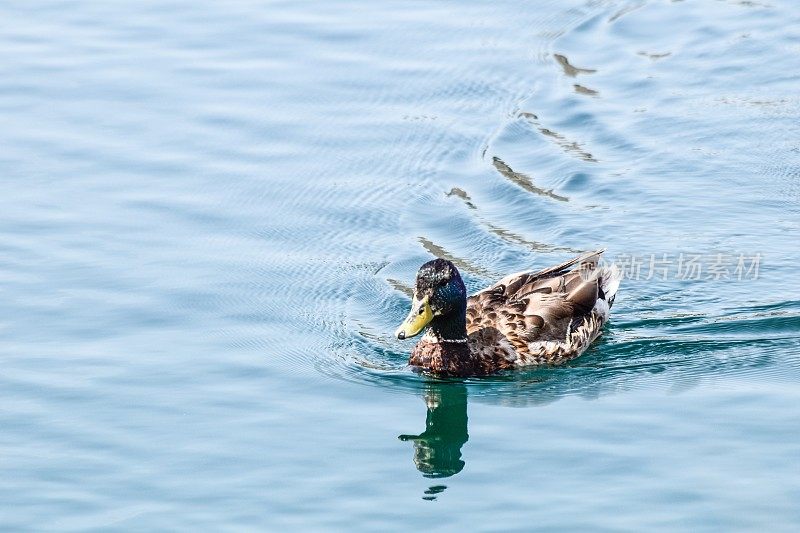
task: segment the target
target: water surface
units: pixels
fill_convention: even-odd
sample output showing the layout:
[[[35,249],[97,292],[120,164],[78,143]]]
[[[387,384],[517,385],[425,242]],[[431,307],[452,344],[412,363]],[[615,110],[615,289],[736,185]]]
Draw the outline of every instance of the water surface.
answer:
[[[800,11],[789,1],[748,1],[336,2],[5,2],[0,9],[0,174],[4,183],[0,219],[0,523],[5,530],[162,529],[590,529],[793,530],[800,521],[799,428],[800,294],[795,288],[800,207]],[[628,271],[604,337],[582,357],[564,367],[518,372],[481,380],[433,382],[410,371],[405,364],[412,343],[391,336],[407,309],[409,288],[418,265],[435,255],[455,260],[472,292],[512,271],[541,268],[601,245]],[[691,256],[702,270],[685,272]]]

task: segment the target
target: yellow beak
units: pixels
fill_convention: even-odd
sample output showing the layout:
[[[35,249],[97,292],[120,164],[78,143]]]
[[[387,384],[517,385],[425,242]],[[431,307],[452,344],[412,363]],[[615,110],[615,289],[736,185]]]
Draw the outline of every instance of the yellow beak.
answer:
[[[409,315],[395,332],[396,337],[401,340],[412,337],[420,333],[428,324],[433,319],[433,314],[428,302],[428,296],[419,301],[415,295]]]

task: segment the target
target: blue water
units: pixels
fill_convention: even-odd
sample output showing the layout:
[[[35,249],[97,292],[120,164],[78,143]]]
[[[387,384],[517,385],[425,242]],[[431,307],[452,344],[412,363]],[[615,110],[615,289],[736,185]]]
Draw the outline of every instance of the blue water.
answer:
[[[800,222],[800,13],[792,1],[609,1],[212,2],[9,1],[0,4],[0,180],[0,529],[11,530],[469,529],[474,530],[795,530],[800,524],[800,386],[800,300],[797,238]],[[541,268],[602,245],[610,259],[629,267],[605,334],[585,355],[564,367],[517,372],[480,380],[437,382],[418,376],[404,365],[413,342],[391,336],[409,306],[408,292],[418,265],[436,255],[455,260],[472,292],[512,271]],[[701,273],[681,276],[677,262],[697,255]],[[664,274],[649,267],[652,258],[663,260]]]

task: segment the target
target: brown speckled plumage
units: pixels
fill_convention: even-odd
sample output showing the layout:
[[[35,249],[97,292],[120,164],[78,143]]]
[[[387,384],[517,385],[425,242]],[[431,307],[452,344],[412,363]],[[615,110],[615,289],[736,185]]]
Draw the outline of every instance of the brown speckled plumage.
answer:
[[[409,364],[432,374],[452,376],[486,375],[510,368],[537,365],[556,365],[577,357],[600,335],[619,284],[620,272],[613,267],[597,266],[602,249],[543,270],[510,275],[466,300],[466,340],[455,338],[447,339],[440,335],[435,316],[428,331],[413,349]],[[440,320],[454,320],[457,311],[446,311]],[[418,277],[418,292],[425,290],[424,281],[420,284],[421,273]],[[455,266],[447,262],[449,267],[458,276]]]

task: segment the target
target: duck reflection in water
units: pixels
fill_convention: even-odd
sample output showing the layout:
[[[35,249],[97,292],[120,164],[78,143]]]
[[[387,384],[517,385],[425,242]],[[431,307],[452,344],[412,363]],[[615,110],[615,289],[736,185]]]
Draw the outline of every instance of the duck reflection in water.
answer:
[[[426,426],[425,431],[418,435],[399,435],[401,441],[412,441],[414,446],[414,462],[418,470],[427,478],[443,478],[458,474],[466,465],[462,458],[461,448],[468,441],[467,388],[461,382],[430,382],[425,385],[424,398],[427,407]],[[425,499],[435,499],[433,495],[444,490],[444,486],[437,485],[430,488]]]

